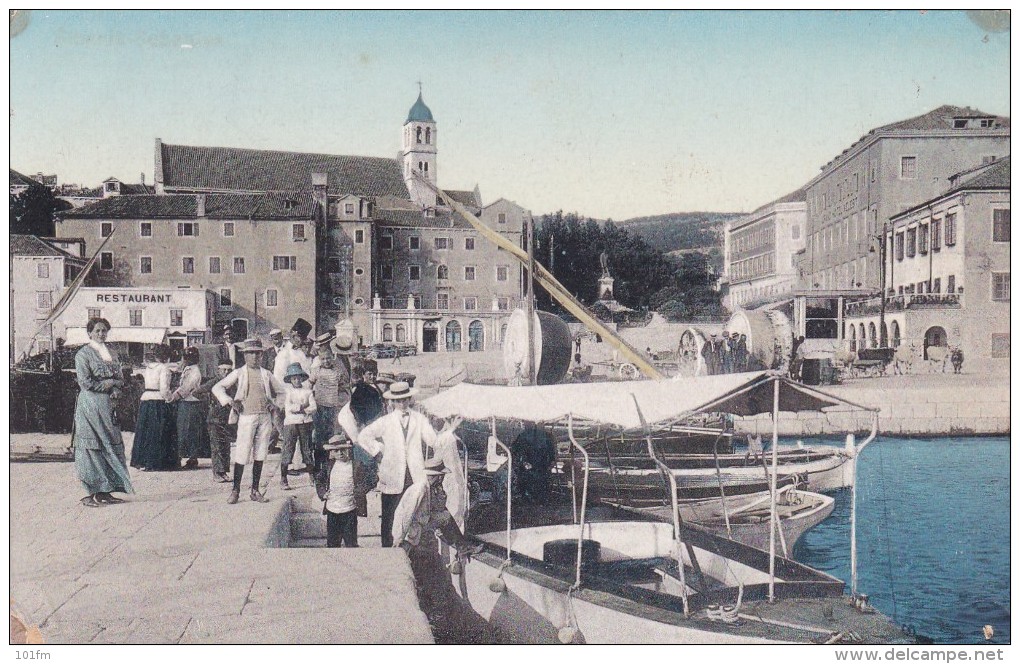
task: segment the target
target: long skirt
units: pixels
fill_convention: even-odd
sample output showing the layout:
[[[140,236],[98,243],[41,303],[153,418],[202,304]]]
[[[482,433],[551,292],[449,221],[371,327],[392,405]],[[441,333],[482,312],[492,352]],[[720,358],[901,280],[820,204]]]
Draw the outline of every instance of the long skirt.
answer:
[[[90,495],[102,492],[113,492],[134,493],[127,468],[122,435],[113,418],[111,398],[106,394],[83,391],[79,395],[74,416],[73,440],[76,472],[83,486]]]
[[[180,465],[175,443],[175,433],[176,425],[171,404],[160,400],[141,401],[131,458],[131,467],[144,468],[151,470],[177,470]]]
[[[184,458],[210,458],[210,448],[206,426],[206,415],[207,407],[202,401],[182,401],[177,404],[176,423],[176,429],[179,457]]]

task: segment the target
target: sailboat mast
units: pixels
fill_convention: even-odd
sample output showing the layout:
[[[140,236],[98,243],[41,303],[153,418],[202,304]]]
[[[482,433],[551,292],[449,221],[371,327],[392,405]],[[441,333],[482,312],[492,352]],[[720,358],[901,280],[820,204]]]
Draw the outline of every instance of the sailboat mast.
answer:
[[[534,304],[534,270],[535,266],[534,247],[534,232],[533,217],[529,214],[526,221],[528,264],[527,268],[526,297],[527,331],[528,335],[528,375],[529,385],[536,385],[535,337],[534,320],[535,315]]]
[[[768,602],[773,604],[775,600],[775,568],[777,513],[777,499],[776,492],[778,457],[778,430],[779,396],[780,381],[777,377],[773,377],[774,391],[774,399],[772,416],[773,422],[772,451],[772,467],[770,479],[770,526],[769,549],[769,579]]]

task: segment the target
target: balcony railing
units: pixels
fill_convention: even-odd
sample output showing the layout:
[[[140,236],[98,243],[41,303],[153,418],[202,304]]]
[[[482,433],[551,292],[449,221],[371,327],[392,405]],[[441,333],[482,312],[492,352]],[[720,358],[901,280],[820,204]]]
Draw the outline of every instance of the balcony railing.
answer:
[[[924,294],[909,294],[890,296],[886,297],[886,312],[902,311],[908,309],[933,308],[960,308],[963,304],[963,295],[959,293],[928,293]],[[881,310],[881,297],[877,297],[866,300],[848,303],[845,310],[847,316],[862,316],[878,314]]]

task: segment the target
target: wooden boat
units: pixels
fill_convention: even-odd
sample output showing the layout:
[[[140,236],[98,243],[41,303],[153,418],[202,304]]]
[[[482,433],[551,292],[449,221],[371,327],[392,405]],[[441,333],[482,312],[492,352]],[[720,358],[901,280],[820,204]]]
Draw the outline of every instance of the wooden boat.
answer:
[[[450,564],[461,594],[479,614],[514,642],[662,643],[886,643],[907,641],[902,631],[868,605],[866,597],[857,593],[855,518],[855,495],[851,502],[851,594],[847,598],[842,581],[778,555],[778,453],[771,455],[768,551],[746,546],[681,521],[676,477],[648,442],[649,453],[669,484],[670,522],[641,518],[593,520],[588,516],[589,454],[573,434],[574,421],[598,422],[623,429],[641,428],[650,439],[650,421],[660,423],[692,413],[719,412],[744,415],[765,412],[820,410],[848,402],[773,374],[761,373],[666,381],[619,383],[587,395],[572,385],[501,388],[460,385],[423,401],[420,406],[436,417],[458,416],[483,421],[498,417],[539,422],[566,422],[572,446],[583,459],[580,501],[563,514],[529,509],[515,525],[508,496],[505,530],[486,530],[473,536],[484,548],[469,561]],[[877,432],[877,411],[872,410],[872,433],[857,451],[869,444]],[[594,506],[593,519],[603,507]],[[634,409],[625,408],[628,396]]]

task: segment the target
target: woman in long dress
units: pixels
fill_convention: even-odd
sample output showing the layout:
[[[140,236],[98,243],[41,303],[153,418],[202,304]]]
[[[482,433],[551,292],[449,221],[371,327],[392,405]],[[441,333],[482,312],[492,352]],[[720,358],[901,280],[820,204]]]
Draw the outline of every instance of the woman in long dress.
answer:
[[[134,493],[127,467],[122,436],[114,417],[113,401],[124,384],[119,363],[104,344],[110,327],[109,322],[102,318],[92,318],[86,325],[91,342],[79,350],[75,357],[77,379],[80,389],[75,408],[73,442],[75,453],[75,465],[79,478],[89,495],[81,500],[82,505],[92,508],[125,501],[112,496],[112,492]]]
[[[149,471],[179,469],[180,463],[175,444],[176,422],[173,409],[169,401],[172,395],[171,388],[171,371],[168,361],[170,357],[170,348],[162,344],[154,349],[154,361],[150,362],[143,371],[145,389],[141,398],[131,457],[131,466]]]

